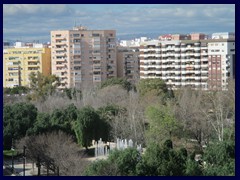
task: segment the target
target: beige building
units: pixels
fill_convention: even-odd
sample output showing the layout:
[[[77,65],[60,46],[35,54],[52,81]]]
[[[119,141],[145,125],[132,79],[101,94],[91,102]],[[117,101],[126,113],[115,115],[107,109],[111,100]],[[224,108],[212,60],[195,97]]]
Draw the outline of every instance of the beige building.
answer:
[[[85,84],[90,85],[99,83],[109,78],[117,76],[116,63],[116,30],[88,30],[84,27],[74,27],[73,30],[61,30],[51,31],[52,60],[52,73],[60,77],[61,83],[60,88],[68,88],[72,87],[81,88],[81,86]]]
[[[51,74],[51,49],[49,48],[37,47],[39,48],[32,48],[26,47],[18,46],[14,48],[4,49],[3,70],[3,87],[27,86],[29,85],[29,74],[32,72],[40,72],[47,76]]]
[[[120,47],[118,47],[117,52],[117,77],[124,78],[133,83],[136,83],[139,79],[140,78],[139,73],[139,57],[140,53],[138,48]]]

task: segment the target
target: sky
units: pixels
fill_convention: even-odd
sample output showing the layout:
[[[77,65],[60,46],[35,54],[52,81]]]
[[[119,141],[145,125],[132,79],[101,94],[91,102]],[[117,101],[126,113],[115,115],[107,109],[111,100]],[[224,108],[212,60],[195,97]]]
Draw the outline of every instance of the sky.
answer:
[[[141,36],[145,36],[149,37],[154,36],[158,37],[160,35],[178,33],[187,34],[195,32],[199,32],[209,34],[216,32],[235,32],[235,4],[120,4],[38,4],[3,4],[3,40],[11,40],[34,41],[46,42],[50,41],[50,30],[70,30],[75,24],[85,26],[91,30],[103,30],[112,29],[116,30],[117,37],[121,39],[136,38]]]

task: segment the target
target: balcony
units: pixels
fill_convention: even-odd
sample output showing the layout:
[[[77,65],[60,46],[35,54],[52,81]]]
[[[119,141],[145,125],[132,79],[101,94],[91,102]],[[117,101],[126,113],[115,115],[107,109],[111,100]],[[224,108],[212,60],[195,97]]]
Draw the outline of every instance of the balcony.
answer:
[[[55,44],[58,45],[64,45],[68,42],[66,41],[56,41]]]
[[[194,49],[193,47],[194,51],[200,51],[202,49],[199,47],[194,47]]]
[[[201,67],[204,68],[208,68],[208,64],[201,64]]]

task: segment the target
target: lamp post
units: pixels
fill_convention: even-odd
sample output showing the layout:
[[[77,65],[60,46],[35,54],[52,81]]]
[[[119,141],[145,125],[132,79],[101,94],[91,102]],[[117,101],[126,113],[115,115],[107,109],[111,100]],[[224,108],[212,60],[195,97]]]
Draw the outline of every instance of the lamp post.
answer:
[[[14,152],[13,141],[13,137],[12,140],[12,144],[11,148],[12,154],[12,175],[14,172]]]
[[[23,146],[23,176],[25,176],[25,170],[26,156],[26,146]]]

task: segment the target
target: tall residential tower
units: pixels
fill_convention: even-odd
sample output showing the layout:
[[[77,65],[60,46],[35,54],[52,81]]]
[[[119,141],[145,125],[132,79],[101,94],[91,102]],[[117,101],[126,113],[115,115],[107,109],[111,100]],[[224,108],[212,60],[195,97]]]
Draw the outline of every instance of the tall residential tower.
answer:
[[[81,27],[74,27],[73,30],[61,30],[51,31],[52,58],[52,73],[60,77],[61,83],[60,88],[68,88],[73,87],[80,88],[84,85],[93,85],[101,82],[109,78],[117,76],[116,63],[116,30],[88,30],[84,27],[80,26]]]

